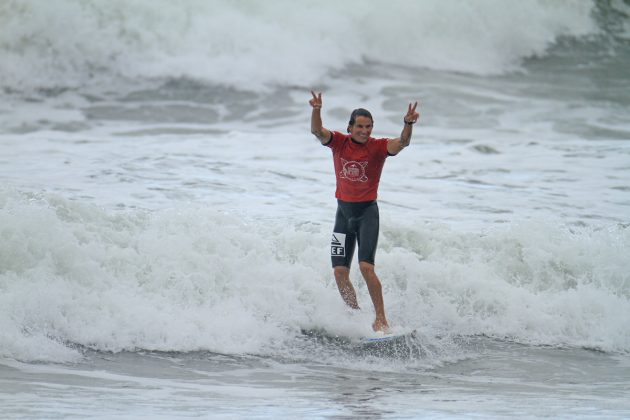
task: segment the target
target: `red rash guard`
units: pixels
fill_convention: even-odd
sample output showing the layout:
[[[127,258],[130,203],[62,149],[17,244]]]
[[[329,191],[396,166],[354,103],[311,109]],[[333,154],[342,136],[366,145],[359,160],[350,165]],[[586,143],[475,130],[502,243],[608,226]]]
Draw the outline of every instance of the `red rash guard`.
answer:
[[[331,140],[325,146],[332,148],[336,179],[336,198],[348,202],[363,202],[376,200],[378,187],[385,160],[388,155],[387,147],[388,139],[384,138],[378,139],[370,137],[367,142],[362,144],[352,140],[350,135],[345,135],[339,132],[333,131]]]

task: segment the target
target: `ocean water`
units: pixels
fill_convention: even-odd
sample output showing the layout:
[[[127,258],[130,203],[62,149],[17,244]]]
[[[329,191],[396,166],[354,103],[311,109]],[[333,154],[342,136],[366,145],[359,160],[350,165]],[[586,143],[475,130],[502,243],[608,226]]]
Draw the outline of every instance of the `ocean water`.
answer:
[[[72,1],[2,0],[0,14],[0,418],[504,418],[628,418],[630,412],[630,2],[624,1],[303,1]],[[386,162],[379,192],[381,230],[376,261],[390,323],[398,330],[416,330],[416,335],[392,346],[358,346],[352,340],[369,333],[373,314],[367,290],[356,270],[351,274],[363,310],[354,313],[343,306],[332,277],[328,249],[336,205],[331,154],[310,133],[310,89],[324,92],[324,126],[344,132],[351,109],[364,106],[375,115],[375,137],[397,137],[408,102],[419,100],[421,116],[409,148]]]

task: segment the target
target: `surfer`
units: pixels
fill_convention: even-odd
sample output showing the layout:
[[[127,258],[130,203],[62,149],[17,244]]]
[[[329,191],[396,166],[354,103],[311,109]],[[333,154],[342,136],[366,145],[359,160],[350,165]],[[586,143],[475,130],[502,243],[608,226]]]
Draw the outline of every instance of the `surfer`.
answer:
[[[363,108],[355,109],[350,116],[346,134],[324,128],[321,116],[322,94],[311,91],[312,97],[309,102],[312,108],[311,121],[311,132],[322,144],[332,149],[336,181],[336,196],[338,204],[331,243],[331,257],[335,280],[342,298],[350,308],[359,309],[355,290],[349,278],[350,268],[356,243],[358,243],[358,255],[360,271],[366,283],[375,311],[375,320],[372,326],[375,331],[387,331],[389,327],[385,314],[381,283],[375,272],[375,258],[379,229],[379,215],[377,203],[377,191],[382,170],[385,160],[389,156],[394,156],[410,144],[412,133],[412,127],[418,120],[420,114],[416,111],[417,103],[410,104],[403,120],[404,125],[400,137],[394,138],[372,138],[373,120],[371,113]]]

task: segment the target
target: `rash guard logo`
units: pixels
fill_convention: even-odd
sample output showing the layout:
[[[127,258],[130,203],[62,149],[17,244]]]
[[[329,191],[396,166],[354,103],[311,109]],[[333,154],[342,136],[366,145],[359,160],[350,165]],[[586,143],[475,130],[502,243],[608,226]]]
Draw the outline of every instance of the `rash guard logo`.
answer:
[[[366,174],[367,161],[362,162],[352,161],[346,161],[345,159],[341,159],[342,165],[342,169],[340,173],[340,177],[352,181],[367,182],[368,178]]]
[[[342,233],[333,232],[331,243],[331,256],[338,256],[345,257],[345,242],[346,234]]]

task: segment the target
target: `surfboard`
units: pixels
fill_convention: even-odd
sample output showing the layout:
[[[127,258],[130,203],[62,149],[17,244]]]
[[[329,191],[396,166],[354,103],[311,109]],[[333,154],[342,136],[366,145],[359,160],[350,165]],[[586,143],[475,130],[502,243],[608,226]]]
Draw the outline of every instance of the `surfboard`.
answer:
[[[319,341],[333,342],[337,344],[360,345],[378,345],[379,343],[383,345],[392,344],[398,342],[403,342],[408,339],[416,337],[416,330],[408,330],[396,331],[392,333],[388,333],[376,332],[368,336],[354,337],[331,333],[323,329],[302,329],[301,333],[308,337],[317,339]]]
[[[414,331],[378,334],[371,336],[362,337],[359,341],[359,343],[364,344],[371,345],[369,344],[387,343],[406,340],[408,338],[413,338],[416,333],[415,329]]]
[[[416,330],[397,329],[392,333],[388,334],[378,333],[374,333],[364,336],[355,336],[331,332],[321,328],[315,328],[313,329],[302,329],[303,336],[308,340],[312,341],[329,348],[339,349],[353,355],[363,357],[372,357],[407,360],[417,359],[425,357],[426,351],[420,339]]]

